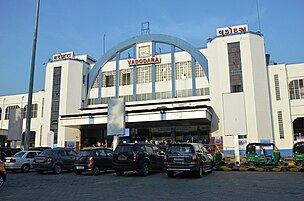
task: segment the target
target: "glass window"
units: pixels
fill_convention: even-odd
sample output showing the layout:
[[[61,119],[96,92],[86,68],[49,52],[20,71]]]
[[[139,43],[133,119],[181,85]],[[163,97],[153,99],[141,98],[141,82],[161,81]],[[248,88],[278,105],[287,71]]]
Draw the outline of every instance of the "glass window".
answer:
[[[68,156],[76,156],[77,154],[78,153],[72,150],[66,150]]]
[[[22,151],[17,153],[13,156],[16,157],[22,157],[26,152],[25,152]]]
[[[5,115],[5,120],[8,120],[9,118],[10,110],[13,109],[21,108],[17,105],[13,105],[15,106],[9,106],[6,108]]]
[[[102,148],[101,150],[97,150],[96,153],[97,156],[106,156],[106,154],[104,150]]]
[[[65,150],[59,150],[59,155],[62,156],[67,156],[67,154]]]
[[[153,146],[147,145],[146,144],[145,148],[147,152],[147,153],[151,154],[149,153],[154,153],[152,147]]]
[[[38,154],[35,152],[28,152],[27,156],[25,157],[28,158],[33,158]]]
[[[242,70],[241,59],[240,46],[240,42],[236,42],[234,43],[228,43],[228,53],[229,67],[230,79],[230,83],[231,93],[242,92],[243,90]]]

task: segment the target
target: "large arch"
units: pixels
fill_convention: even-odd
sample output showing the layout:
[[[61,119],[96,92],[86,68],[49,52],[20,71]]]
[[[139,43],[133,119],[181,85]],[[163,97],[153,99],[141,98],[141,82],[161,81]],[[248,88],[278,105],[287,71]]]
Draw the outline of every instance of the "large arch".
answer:
[[[88,75],[87,95],[86,98],[88,98],[89,94],[89,92],[95,80],[98,75],[98,73],[106,63],[115,57],[116,57],[117,53],[119,53],[130,48],[135,44],[140,43],[152,41],[157,43],[161,43],[175,46],[176,47],[189,53],[200,65],[203,69],[205,73],[208,80],[209,80],[208,69],[208,62],[205,56],[194,47],[190,44],[183,40],[172,36],[160,34],[150,34],[146,35],[142,35],[130,38],[120,43],[109,50],[99,59],[98,60],[90,71]]]

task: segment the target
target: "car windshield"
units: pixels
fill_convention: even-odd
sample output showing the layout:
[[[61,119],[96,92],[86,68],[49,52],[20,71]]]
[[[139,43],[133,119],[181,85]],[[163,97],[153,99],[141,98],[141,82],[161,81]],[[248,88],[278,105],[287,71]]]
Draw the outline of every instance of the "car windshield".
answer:
[[[116,153],[120,153],[127,152],[125,153],[133,152],[134,146],[132,145],[118,145],[115,150]]]
[[[168,153],[171,154],[186,154],[193,153],[193,147],[190,145],[170,145],[167,150]]]
[[[40,155],[52,155],[53,154],[53,150],[49,149],[48,150],[44,150]]]
[[[13,156],[16,157],[22,157],[25,153],[26,152],[22,151],[17,153]]]
[[[91,150],[83,150],[79,151],[77,155],[80,156],[90,156]]]

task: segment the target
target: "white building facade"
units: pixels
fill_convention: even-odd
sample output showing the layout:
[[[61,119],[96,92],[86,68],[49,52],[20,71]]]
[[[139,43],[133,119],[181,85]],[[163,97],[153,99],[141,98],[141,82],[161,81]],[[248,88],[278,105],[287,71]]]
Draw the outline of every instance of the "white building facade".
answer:
[[[247,142],[274,142],[282,151],[282,155],[291,155],[291,150],[295,140],[301,140],[304,132],[304,89],[303,85],[304,73],[304,64],[284,64],[268,65],[264,45],[264,37],[259,33],[249,32],[247,25],[223,28],[217,30],[217,36],[208,40],[206,48],[195,48],[183,40],[167,35],[150,34],[134,37],[120,43],[111,49],[97,61],[87,55],[76,56],[71,52],[55,55],[52,61],[47,64],[46,69],[45,90],[34,94],[31,129],[31,146],[62,146],[79,147],[90,146],[98,141],[105,143],[111,143],[111,137],[107,135],[107,102],[113,98],[124,98],[125,104],[126,139],[132,141],[150,139],[161,141],[183,141],[187,140],[217,143],[223,150],[229,152],[234,149],[236,138],[240,143],[240,149],[243,150]],[[5,145],[7,136],[9,109],[19,107],[26,111],[27,94],[0,96],[0,126],[1,145]]]

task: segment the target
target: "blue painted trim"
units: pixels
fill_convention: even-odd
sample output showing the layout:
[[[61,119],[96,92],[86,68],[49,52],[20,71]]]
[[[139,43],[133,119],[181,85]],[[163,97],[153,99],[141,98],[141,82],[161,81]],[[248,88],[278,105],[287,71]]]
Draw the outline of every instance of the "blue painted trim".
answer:
[[[132,100],[135,101],[137,100],[137,95],[136,97],[137,93],[137,69],[136,65],[133,65],[133,93]],[[133,44],[133,59],[137,58],[136,57],[137,52],[136,49],[136,44]]]
[[[172,92],[172,98],[175,98],[176,96],[176,92],[175,77],[175,46],[173,45],[171,45],[171,76]]]
[[[281,156],[292,156],[292,149],[280,149]],[[234,155],[234,150],[222,150],[221,152],[225,154],[230,154]],[[240,150],[240,155],[246,156],[244,155],[246,155],[246,151],[244,150]]]
[[[191,62],[192,72],[192,96],[196,96],[196,81],[195,77],[196,71],[195,64],[195,60],[192,56],[191,58]]]
[[[119,95],[119,64],[120,56],[120,52],[117,52],[116,55],[116,70],[115,77],[116,75],[115,86],[115,97],[117,97],[118,99]]]
[[[153,63],[152,66],[152,100],[155,100],[156,98],[155,88],[156,76],[156,70],[155,63]],[[152,45],[152,57],[155,57],[156,44],[153,40]]]
[[[102,97],[102,84],[103,80],[102,77],[103,77],[102,73],[102,69],[100,69],[98,77],[99,78],[98,81],[99,81],[98,84],[98,103],[101,104],[102,102],[101,95]]]
[[[207,79],[209,79],[208,70],[208,62],[205,56],[194,47],[192,45],[185,41],[176,37],[160,34],[149,34],[145,35],[142,35],[131,38],[124,41],[115,46],[109,50],[99,59],[98,60],[90,71],[88,75],[87,95],[86,100],[88,97],[89,91],[91,88],[96,77],[100,68],[101,70],[105,64],[109,61],[115,57],[117,52],[121,52],[131,47],[135,43],[141,43],[151,41],[157,42],[158,43],[171,44],[187,52],[200,64],[204,71],[206,75]]]

